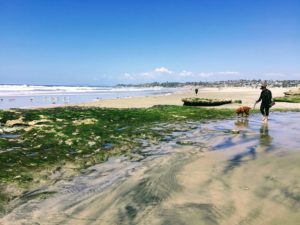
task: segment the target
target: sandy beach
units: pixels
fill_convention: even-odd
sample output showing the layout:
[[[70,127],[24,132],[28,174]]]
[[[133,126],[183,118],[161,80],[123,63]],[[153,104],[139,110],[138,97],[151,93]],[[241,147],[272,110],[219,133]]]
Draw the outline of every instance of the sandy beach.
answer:
[[[260,93],[260,89],[246,88],[242,87],[234,88],[200,88],[197,97],[194,92],[194,87],[190,87],[183,89],[179,89],[178,92],[172,94],[156,96],[139,97],[123,98],[107,100],[99,100],[82,104],[79,104],[79,106],[97,107],[120,108],[146,108],[151,107],[155,105],[183,105],[181,99],[191,97],[208,98],[223,99],[242,100],[242,104],[229,104],[216,107],[219,108],[235,108],[242,105],[253,107],[254,103],[259,97]],[[288,103],[278,102],[273,108],[300,108],[300,103]],[[270,88],[274,97],[284,96],[284,92],[290,90],[290,88]],[[256,106],[257,108],[260,106]]]
[[[10,111],[2,112],[4,125],[1,129],[1,153],[2,186],[10,195],[8,204],[2,211],[0,225],[35,224],[72,224],[93,225],[104,224],[203,225],[225,225],[229,224],[244,225],[295,225],[299,219],[300,194],[299,173],[300,145],[299,138],[299,112],[272,112],[268,124],[263,124],[259,113],[251,114],[249,118],[239,118],[234,116],[234,111],[225,108],[235,108],[241,104],[231,104],[220,106],[220,110],[197,107],[180,107],[182,98],[195,97],[194,89],[181,89],[176,93],[167,95],[113,99],[82,104],[83,108],[71,107],[44,108],[34,110]],[[242,100],[244,105],[252,106],[259,96],[260,89],[234,88],[207,88],[199,90],[198,97],[223,99]],[[286,103],[277,103],[275,107],[285,109],[300,108],[300,104]],[[273,97],[281,96],[289,89],[272,88]],[[27,183],[27,189],[17,188],[17,181],[22,186]],[[174,106],[147,108],[155,105],[178,105]],[[5,187],[7,181],[12,183]]]
[[[0,225],[300,225],[300,28],[300,0],[274,1],[241,1],[234,0],[222,1],[196,0],[178,1],[92,1],[74,0],[52,1],[0,0]]]

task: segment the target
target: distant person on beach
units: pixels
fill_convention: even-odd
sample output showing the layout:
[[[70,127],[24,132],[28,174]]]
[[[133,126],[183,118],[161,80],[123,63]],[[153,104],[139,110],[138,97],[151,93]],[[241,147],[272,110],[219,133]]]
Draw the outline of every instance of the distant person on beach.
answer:
[[[261,86],[261,90],[262,90],[259,98],[256,102],[255,104],[259,103],[261,101],[260,111],[263,116],[263,122],[268,122],[269,110],[272,105],[272,95],[271,91],[266,88],[267,87],[267,83],[265,82],[263,82]]]
[[[198,92],[198,88],[195,89],[195,93],[197,96]]]

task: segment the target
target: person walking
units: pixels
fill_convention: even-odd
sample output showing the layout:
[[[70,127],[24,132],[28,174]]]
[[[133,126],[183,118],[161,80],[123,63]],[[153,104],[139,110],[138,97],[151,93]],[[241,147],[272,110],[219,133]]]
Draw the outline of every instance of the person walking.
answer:
[[[195,93],[197,96],[198,92],[198,88],[195,89]]]
[[[268,122],[269,110],[272,105],[272,92],[268,89],[267,88],[267,82],[263,82],[261,85],[261,90],[262,90],[259,98],[256,102],[255,104],[259,103],[261,101],[260,111],[263,116],[263,122],[266,123]]]

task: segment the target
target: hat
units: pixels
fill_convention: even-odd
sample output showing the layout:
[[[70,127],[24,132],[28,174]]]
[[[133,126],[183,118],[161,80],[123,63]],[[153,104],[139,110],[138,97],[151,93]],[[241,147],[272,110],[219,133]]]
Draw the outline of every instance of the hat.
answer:
[[[261,87],[266,87],[267,85],[267,81],[265,81],[261,83]]]

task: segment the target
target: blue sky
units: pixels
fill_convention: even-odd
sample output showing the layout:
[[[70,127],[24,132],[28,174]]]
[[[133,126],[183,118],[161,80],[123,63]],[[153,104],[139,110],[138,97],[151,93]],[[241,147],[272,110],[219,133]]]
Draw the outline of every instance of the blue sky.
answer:
[[[119,83],[139,83],[155,81],[205,81],[247,78],[276,79],[300,79],[300,0],[189,0],[94,0],[34,0],[0,0],[0,83],[35,84],[54,84],[111,85]]]

